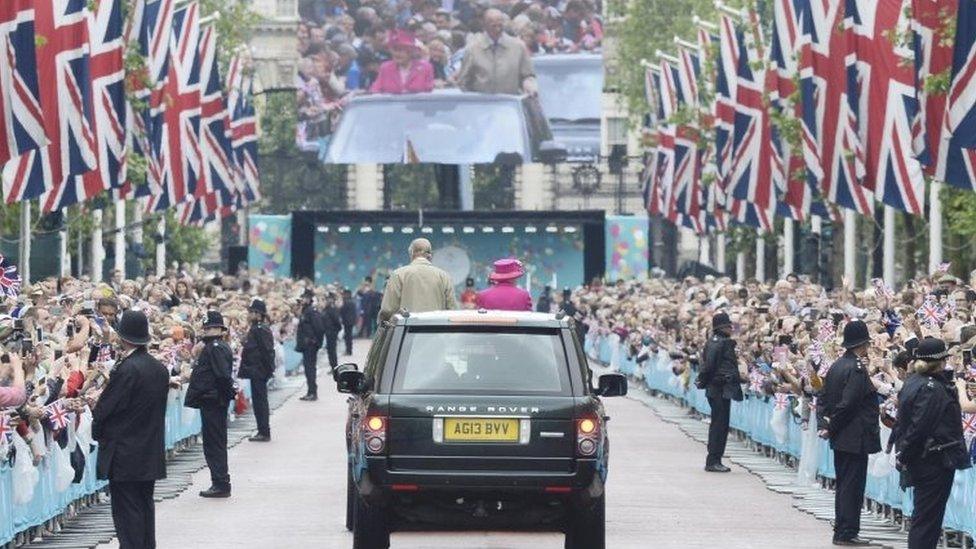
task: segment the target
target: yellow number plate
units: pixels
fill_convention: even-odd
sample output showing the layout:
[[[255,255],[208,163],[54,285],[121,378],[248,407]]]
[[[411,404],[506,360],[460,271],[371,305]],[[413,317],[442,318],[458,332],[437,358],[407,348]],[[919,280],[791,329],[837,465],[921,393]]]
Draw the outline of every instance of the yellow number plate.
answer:
[[[484,418],[444,418],[444,440],[450,442],[519,442],[519,419]]]

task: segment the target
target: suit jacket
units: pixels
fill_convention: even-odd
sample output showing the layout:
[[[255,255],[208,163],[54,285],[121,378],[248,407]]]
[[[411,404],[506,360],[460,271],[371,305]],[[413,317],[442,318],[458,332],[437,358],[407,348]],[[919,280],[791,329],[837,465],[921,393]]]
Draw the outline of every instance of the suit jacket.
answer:
[[[224,341],[213,339],[205,344],[192,370],[186,395],[184,405],[191,408],[200,408],[204,406],[211,406],[226,407],[235,394],[232,377],[233,363],[233,355],[231,349]]]
[[[97,459],[97,478],[115,481],[151,481],[166,478],[164,434],[169,377],[167,369],[147,352],[144,347],[140,347],[119,362],[110,376],[107,385],[93,411],[92,437],[99,443]]]
[[[509,282],[500,282],[478,293],[476,301],[477,307],[492,310],[527,311],[532,311],[532,296],[526,291]]]
[[[339,312],[343,326],[351,326],[355,325],[358,317],[356,305],[351,299],[343,302]]]
[[[832,365],[824,381],[824,385],[818,403],[819,426],[828,430],[831,447],[836,451],[860,454],[872,454],[880,451],[879,405],[876,390],[871,382],[866,368],[853,353],[847,352]]]
[[[246,336],[242,346],[240,366],[238,372],[238,378],[262,381],[269,379],[273,375],[275,368],[275,360],[274,339],[269,327],[263,323],[258,323],[251,326]]]
[[[399,268],[394,271],[387,282],[383,296],[379,320],[385,320],[391,317],[403,307],[412,312],[421,312],[456,309],[457,305],[452,281],[447,273],[424,258],[417,258],[408,265]]]
[[[486,93],[520,94],[526,91],[535,91],[535,77],[529,52],[521,40],[506,34],[500,36],[497,45],[486,33],[479,33],[467,46],[457,77],[459,85],[463,90]]]
[[[323,339],[325,332],[324,323],[324,319],[321,313],[312,306],[308,304],[302,311],[296,331],[296,351],[301,352],[308,350],[317,350],[322,347]]]
[[[743,397],[736,353],[736,342],[726,335],[714,333],[703,349],[701,364],[696,384],[705,389],[707,397],[727,399],[741,401]]]

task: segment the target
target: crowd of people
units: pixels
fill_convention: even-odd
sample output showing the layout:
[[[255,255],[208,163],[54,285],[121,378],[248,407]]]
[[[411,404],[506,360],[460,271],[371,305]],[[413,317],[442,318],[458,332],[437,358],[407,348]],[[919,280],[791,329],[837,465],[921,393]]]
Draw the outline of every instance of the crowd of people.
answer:
[[[612,285],[592,284],[571,296],[568,306],[585,327],[592,344],[608,338],[618,351],[611,361],[619,363],[624,354],[637,365],[636,375],[649,375],[649,358],[666,355],[671,372],[671,383],[679,390],[704,389],[711,413],[705,471],[729,472],[721,462],[729,429],[730,403],[748,397],[772,399],[776,406],[769,426],[777,437],[784,441],[791,415],[804,431],[804,449],[821,437],[829,441],[836,475],[834,545],[871,545],[858,535],[868,470],[899,470],[902,488],[913,487],[914,508],[908,546],[915,548],[934,548],[938,542],[955,473],[976,463],[976,367],[972,356],[976,338],[976,270],[966,285],[950,273],[946,264],[943,271],[910,281],[897,292],[877,278],[866,291],[856,291],[846,284],[831,292],[807,279],[792,275],[769,285],[750,280],[737,284],[725,278],[671,280],[619,281]],[[818,460],[803,455],[799,467],[809,480],[817,474]]]
[[[604,36],[598,0],[520,0],[516,2],[481,0],[364,0],[356,2],[329,0],[303,0],[299,3],[298,48],[300,56],[295,84],[298,91],[299,127],[298,142],[306,148],[318,149],[331,133],[346,100],[359,93],[417,93],[455,86],[465,91],[516,94],[537,92],[531,55],[600,50]]]

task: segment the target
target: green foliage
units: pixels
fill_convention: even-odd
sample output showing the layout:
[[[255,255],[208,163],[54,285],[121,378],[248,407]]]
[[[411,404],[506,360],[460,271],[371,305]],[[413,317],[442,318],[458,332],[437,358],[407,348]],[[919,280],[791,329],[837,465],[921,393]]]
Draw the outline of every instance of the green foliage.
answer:
[[[219,11],[220,16],[214,23],[218,38],[218,61],[222,75],[226,75],[227,68],[234,53],[242,46],[246,46],[250,41],[254,27],[260,20],[260,16],[249,9],[250,2],[242,2],[235,0],[200,0],[201,13],[204,17]]]
[[[180,262],[197,263],[213,245],[211,238],[203,228],[183,225],[178,222],[172,209],[165,212],[166,234],[166,259],[168,264],[174,261]],[[148,261],[153,265],[156,249],[157,227],[158,221],[149,221],[144,225],[143,236],[143,244],[148,255]]]
[[[943,202],[943,212],[945,216],[948,232],[971,238],[976,236],[976,193],[944,185],[941,194]]]

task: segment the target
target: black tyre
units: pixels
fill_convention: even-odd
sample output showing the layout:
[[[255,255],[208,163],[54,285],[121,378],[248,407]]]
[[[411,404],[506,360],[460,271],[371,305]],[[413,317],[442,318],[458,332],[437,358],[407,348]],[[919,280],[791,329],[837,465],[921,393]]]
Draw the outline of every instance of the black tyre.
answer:
[[[565,549],[605,549],[605,495],[596,500],[588,507],[572,509],[567,521]]]
[[[387,510],[377,505],[368,505],[356,492],[353,524],[353,534],[354,542],[353,549],[388,549],[390,545],[390,527]]]
[[[354,522],[356,485],[355,487],[352,475],[351,467],[347,464],[347,485],[345,526],[348,531],[352,531]]]

